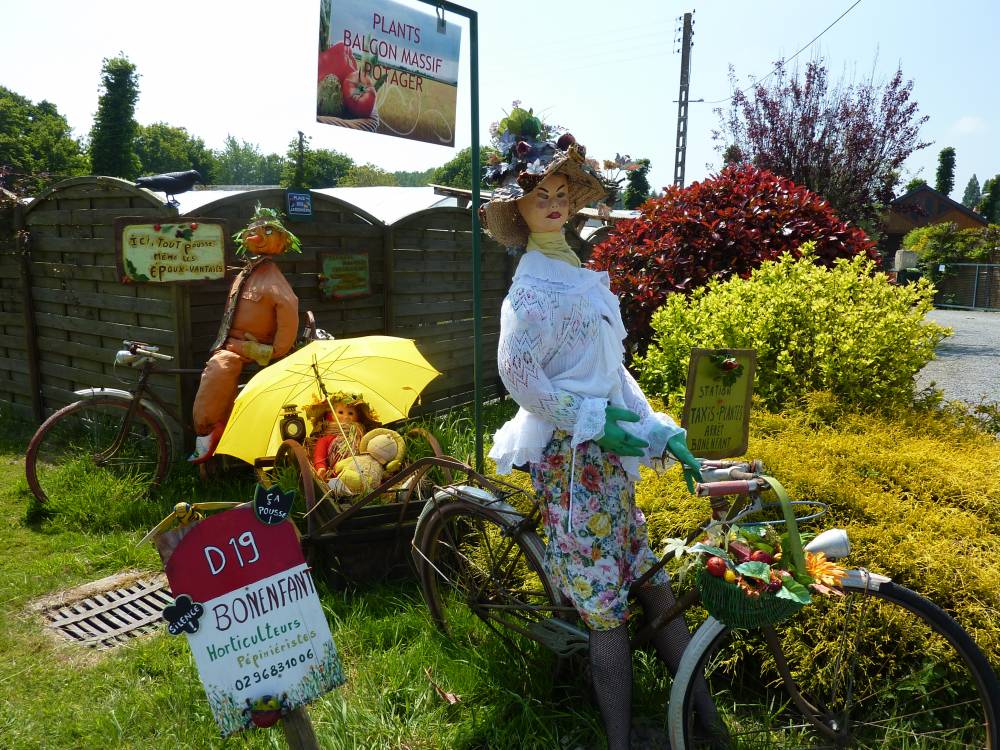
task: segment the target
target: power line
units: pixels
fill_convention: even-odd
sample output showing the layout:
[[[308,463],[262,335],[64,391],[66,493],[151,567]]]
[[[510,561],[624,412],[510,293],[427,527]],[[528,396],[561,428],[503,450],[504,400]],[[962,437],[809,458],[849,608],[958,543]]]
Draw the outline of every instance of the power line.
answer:
[[[857,6],[863,0],[856,0],[853,4],[824,29],[811,40],[797,51],[789,58],[779,61],[768,74],[743,88],[737,93],[744,93],[753,87],[762,83],[781,68],[794,59],[813,44]],[[723,103],[732,99],[737,94],[733,94],[723,99],[704,102],[708,104],[714,104]]]

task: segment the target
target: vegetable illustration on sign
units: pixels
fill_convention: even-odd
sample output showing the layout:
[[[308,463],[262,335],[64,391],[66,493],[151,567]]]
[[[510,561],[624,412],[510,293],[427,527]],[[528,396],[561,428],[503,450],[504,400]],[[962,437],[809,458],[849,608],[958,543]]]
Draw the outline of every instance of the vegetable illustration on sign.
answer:
[[[317,73],[317,120],[323,123],[445,145],[454,145],[454,131],[458,65],[461,31],[457,25],[445,23],[439,26],[436,17],[389,0],[379,0],[373,4],[367,0],[320,0],[320,31]]]

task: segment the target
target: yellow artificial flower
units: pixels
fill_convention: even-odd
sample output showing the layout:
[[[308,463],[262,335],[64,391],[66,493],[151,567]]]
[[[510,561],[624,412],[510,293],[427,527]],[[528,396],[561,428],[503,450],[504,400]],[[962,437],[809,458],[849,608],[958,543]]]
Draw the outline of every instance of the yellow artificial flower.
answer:
[[[573,589],[579,596],[585,599],[590,598],[593,592],[591,584],[583,577],[578,576],[573,579]]]
[[[846,569],[827,559],[824,552],[813,553],[806,550],[805,555],[807,572],[813,578],[814,582],[829,586],[835,586],[840,587],[843,579],[846,574]]]
[[[611,520],[609,514],[604,512],[600,512],[593,515],[590,519],[587,524],[588,529],[597,537],[604,537],[610,534],[611,530]]]

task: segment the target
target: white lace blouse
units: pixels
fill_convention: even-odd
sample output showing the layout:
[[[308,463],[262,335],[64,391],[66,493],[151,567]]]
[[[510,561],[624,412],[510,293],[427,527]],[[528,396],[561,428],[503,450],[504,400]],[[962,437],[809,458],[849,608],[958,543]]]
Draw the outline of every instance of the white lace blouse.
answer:
[[[630,478],[639,479],[638,465],[664,467],[660,460],[669,437],[684,431],[666,414],[654,412],[634,379],[624,367],[624,329],[617,297],[610,291],[608,273],[574,267],[531,250],[522,257],[501,310],[501,328],[498,352],[498,374],[520,408],[517,414],[496,432],[490,454],[500,474],[508,474],[513,465],[538,462],[556,427],[572,434],[572,446],[603,436],[606,408],[609,404],[633,411],[642,419],[639,423],[621,422],[623,429],[649,442],[643,457],[622,457],[622,464]]]

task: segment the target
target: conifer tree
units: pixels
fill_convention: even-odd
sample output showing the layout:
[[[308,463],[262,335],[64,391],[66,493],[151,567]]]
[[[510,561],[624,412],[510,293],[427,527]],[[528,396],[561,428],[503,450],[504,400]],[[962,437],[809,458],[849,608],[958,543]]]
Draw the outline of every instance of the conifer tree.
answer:
[[[90,136],[90,152],[92,171],[96,174],[132,179],[138,176],[141,165],[135,149],[135,142],[138,126],[134,118],[135,105],[139,95],[138,76],[135,66],[121,52],[118,57],[103,60],[98,108]]]

